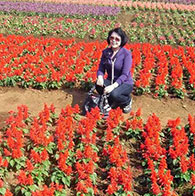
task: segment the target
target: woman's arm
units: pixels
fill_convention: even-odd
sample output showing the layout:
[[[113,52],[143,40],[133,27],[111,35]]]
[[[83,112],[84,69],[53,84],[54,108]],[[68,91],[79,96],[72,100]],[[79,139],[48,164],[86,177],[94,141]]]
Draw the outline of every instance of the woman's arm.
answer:
[[[122,70],[122,72],[120,76],[116,81],[119,85],[123,83],[127,78],[129,74],[130,70],[132,66],[132,56],[130,50],[125,56],[124,60],[124,64]]]

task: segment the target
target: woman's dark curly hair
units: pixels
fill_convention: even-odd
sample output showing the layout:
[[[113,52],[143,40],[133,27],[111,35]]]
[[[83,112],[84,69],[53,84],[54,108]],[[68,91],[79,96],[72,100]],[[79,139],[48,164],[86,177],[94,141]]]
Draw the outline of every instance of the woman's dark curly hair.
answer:
[[[124,45],[128,42],[128,38],[125,32],[119,27],[117,28],[116,28],[112,30],[110,30],[108,34],[107,41],[108,45],[110,45],[110,37],[113,32],[117,33],[121,38],[121,42],[120,47],[126,46]]]

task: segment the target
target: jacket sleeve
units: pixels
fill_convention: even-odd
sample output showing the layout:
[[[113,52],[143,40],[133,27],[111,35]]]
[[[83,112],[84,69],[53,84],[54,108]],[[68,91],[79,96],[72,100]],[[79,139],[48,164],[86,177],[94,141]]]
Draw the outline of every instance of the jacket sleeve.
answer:
[[[120,86],[128,77],[130,73],[130,70],[132,66],[132,56],[130,50],[129,52],[125,54],[124,60],[123,64],[124,63],[122,70],[122,72],[120,76],[116,81]]]
[[[105,72],[105,67],[104,63],[106,58],[104,54],[104,52],[102,52],[102,54],[99,66],[97,73],[97,77],[100,75],[104,76]]]

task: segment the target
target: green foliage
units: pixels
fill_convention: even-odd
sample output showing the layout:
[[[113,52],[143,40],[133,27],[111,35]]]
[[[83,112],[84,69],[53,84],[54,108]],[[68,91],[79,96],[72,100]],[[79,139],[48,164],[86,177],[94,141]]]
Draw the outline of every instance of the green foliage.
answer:
[[[13,170],[17,170],[15,171],[19,170],[25,166],[26,162],[26,158],[27,157],[23,156],[22,157],[15,159],[11,157],[6,157],[6,158],[9,163],[9,164]]]
[[[173,94],[177,97],[181,99],[184,99],[184,97],[186,94],[183,89],[177,89],[173,87],[170,89]]]
[[[156,97],[160,98],[160,99],[164,97],[167,97],[168,95],[168,93],[165,87],[165,85],[160,85],[157,91],[156,89],[155,92],[154,91]]]
[[[6,191],[6,188],[0,188],[0,194],[4,195]]]
[[[65,173],[56,167],[55,167],[52,172],[51,175],[51,182],[54,182],[59,184],[63,183],[63,184],[68,186],[69,187],[70,187],[71,179],[71,177],[66,175]]]

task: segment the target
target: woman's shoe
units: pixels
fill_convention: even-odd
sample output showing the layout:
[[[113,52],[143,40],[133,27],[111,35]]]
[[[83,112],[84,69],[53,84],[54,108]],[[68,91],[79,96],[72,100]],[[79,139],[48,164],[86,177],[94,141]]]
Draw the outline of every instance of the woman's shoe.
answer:
[[[124,114],[125,113],[126,114],[130,112],[131,110],[132,103],[132,99],[131,97],[130,103],[122,108]]]

